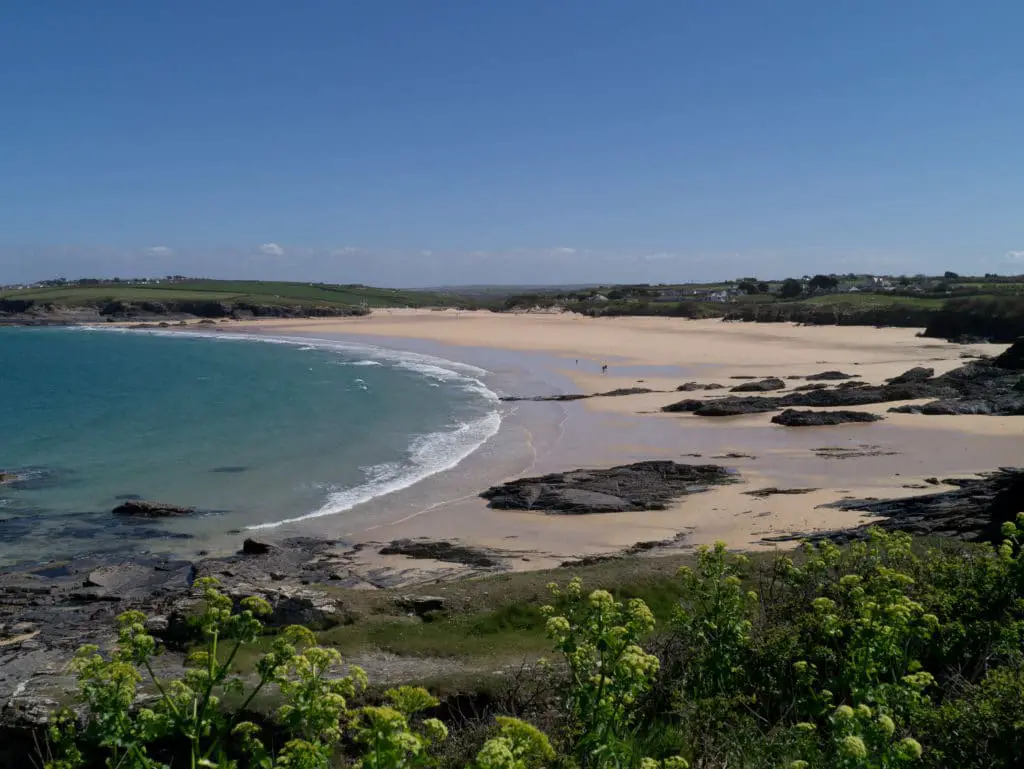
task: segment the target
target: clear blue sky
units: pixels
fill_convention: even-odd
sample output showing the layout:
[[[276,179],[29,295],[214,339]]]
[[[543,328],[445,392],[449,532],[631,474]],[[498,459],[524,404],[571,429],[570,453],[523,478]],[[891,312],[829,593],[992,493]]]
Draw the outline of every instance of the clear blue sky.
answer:
[[[570,0],[165,0],[6,0],[0,14],[0,283],[66,274],[185,274],[373,282],[393,285],[486,282],[663,281],[830,271],[1024,271],[1024,3],[1014,0]]]

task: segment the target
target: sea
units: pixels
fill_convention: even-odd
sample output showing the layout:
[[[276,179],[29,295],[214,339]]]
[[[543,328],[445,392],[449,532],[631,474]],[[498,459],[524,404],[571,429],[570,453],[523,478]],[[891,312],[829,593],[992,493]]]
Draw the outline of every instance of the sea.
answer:
[[[0,328],[0,472],[15,474],[15,481],[0,485],[0,567],[104,554],[132,556],[201,547],[215,533],[262,532],[316,518],[333,517],[458,465],[497,433],[501,420],[498,397],[485,383],[487,370],[442,358],[344,341],[222,333],[74,328]],[[112,515],[112,508],[132,498],[196,507],[195,515],[161,519],[137,519]]]

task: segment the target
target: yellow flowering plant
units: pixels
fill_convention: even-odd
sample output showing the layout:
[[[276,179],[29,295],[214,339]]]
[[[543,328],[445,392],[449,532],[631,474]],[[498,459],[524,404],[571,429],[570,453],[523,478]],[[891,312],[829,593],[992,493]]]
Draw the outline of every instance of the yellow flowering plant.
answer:
[[[607,590],[595,590],[584,596],[581,581],[573,578],[563,591],[553,584],[548,587],[562,606],[562,614],[556,614],[552,606],[545,607],[547,633],[565,660],[569,680],[564,702],[569,721],[571,752],[582,768],[634,766],[642,758],[635,749],[634,728],[638,713],[637,702],[650,688],[659,670],[659,659],[644,650],[641,644],[654,628],[655,620],[648,606],[641,599],[632,599],[625,603],[616,601]]]

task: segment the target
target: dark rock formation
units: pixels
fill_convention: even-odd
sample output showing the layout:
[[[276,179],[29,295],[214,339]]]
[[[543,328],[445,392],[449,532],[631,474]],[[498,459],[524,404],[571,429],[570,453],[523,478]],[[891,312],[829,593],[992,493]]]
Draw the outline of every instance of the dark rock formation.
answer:
[[[822,382],[815,382],[799,386],[793,389],[794,392],[798,392],[813,391],[827,389],[829,385]]]
[[[813,539],[827,538],[842,541],[864,537],[871,524],[887,530],[901,530],[920,535],[937,535],[955,537],[972,541],[999,542],[1002,538],[1000,532],[1003,523],[1014,520],[1021,509],[1021,503],[1024,498],[1024,468],[1005,468],[971,480],[957,480],[947,479],[944,483],[959,485],[956,490],[892,500],[850,501],[835,503],[834,507],[861,512],[865,515],[881,517],[880,521],[851,530],[814,535]]]
[[[166,517],[196,514],[196,508],[143,500],[126,500],[111,511],[116,515],[152,518],[157,517]]]
[[[890,384],[904,384],[914,382],[921,382],[930,379],[934,376],[934,368],[914,367],[893,378],[886,380]]]
[[[694,412],[706,403],[706,401],[695,399],[685,399],[662,407],[661,411],[670,413],[681,412]]]
[[[779,399],[759,396],[729,396],[722,398],[710,400],[688,399],[664,406],[661,411],[670,413],[681,412],[689,412],[698,416],[715,417],[725,417],[768,412],[778,410],[779,406]]]
[[[639,394],[646,394],[656,392],[650,388],[640,387],[631,387],[629,388],[620,388],[605,392],[597,393],[590,397],[614,397]]]
[[[777,401],[777,407],[832,407],[832,408],[926,398],[955,396],[956,392],[952,387],[923,382],[875,386],[849,382],[836,388],[803,392],[796,392],[780,397]]]
[[[820,411],[787,409],[771,418],[772,423],[790,427],[836,425],[846,423],[868,423],[882,420],[882,417],[871,413],[845,410],[833,411]]]
[[[668,412],[691,412],[698,416],[726,416],[773,411],[785,408],[802,407],[835,408],[903,401],[934,399],[924,406],[913,405],[899,406],[893,411],[926,414],[985,414],[1007,416],[1024,414],[1024,398],[1018,366],[1024,343],[1012,347],[997,359],[974,361],[939,376],[933,376],[933,369],[920,367],[911,369],[883,385],[872,385],[860,382],[846,381],[833,388],[805,388],[777,397],[751,396],[746,398],[732,396],[710,400],[684,400],[662,408]]]
[[[847,380],[855,378],[860,375],[852,375],[836,370],[830,370],[803,377],[808,381],[830,381]]]
[[[764,392],[785,389],[786,384],[782,379],[772,377],[761,380],[748,382],[732,387],[730,392]]]
[[[430,559],[484,568],[491,568],[499,565],[499,561],[484,551],[444,541],[400,539],[393,541],[378,552],[383,555],[400,555],[418,559]]]
[[[720,399],[701,401],[699,407],[690,410],[697,416],[712,417],[723,417],[770,412],[778,409],[777,399],[758,396],[728,396]]]
[[[891,456],[899,454],[898,452],[887,450],[877,445],[867,444],[859,444],[854,446],[820,447],[811,450],[818,458],[831,459],[841,459],[884,456]]]
[[[1015,371],[1024,371],[1024,338],[1021,338],[1016,341],[1005,351],[993,360],[994,365],[1000,368]]]
[[[1024,394],[1017,396],[1010,396],[985,399],[944,399],[920,405],[909,404],[888,409],[894,413],[905,413],[931,415],[974,415],[997,416],[1015,416],[1024,415]]]
[[[677,387],[675,391],[685,392],[689,392],[703,390],[708,390],[723,389],[725,386],[717,383],[702,384],[695,382],[688,382]]]
[[[765,498],[776,495],[798,495],[810,493],[819,490],[815,488],[785,488],[769,487],[760,489],[744,492],[745,495],[761,498]]]
[[[441,596],[419,595],[408,595],[397,598],[395,602],[398,606],[421,618],[434,612],[443,611],[447,604],[447,599]]]
[[[578,470],[539,477],[521,479],[490,488],[481,494],[496,509],[534,510],[560,514],[576,514],[664,509],[669,502],[689,494],[706,490],[713,485],[734,482],[739,477],[725,468],[715,465],[689,465],[666,461],[648,461],[601,470]]]
[[[605,392],[586,394],[573,393],[567,394],[528,396],[502,396],[498,399],[505,402],[515,402],[530,401],[534,402],[557,401],[573,401],[601,397],[617,397],[640,394],[646,394],[658,391],[642,387],[631,387],[629,388],[620,388]]]
[[[243,542],[242,548],[240,552],[244,555],[265,555],[270,553],[276,549],[275,545],[253,538],[246,538]]]
[[[530,396],[500,396],[499,400],[506,402],[515,402],[530,401],[537,402],[554,401],[558,402],[563,401],[572,401],[590,398],[593,395],[581,394],[556,394],[554,395]]]

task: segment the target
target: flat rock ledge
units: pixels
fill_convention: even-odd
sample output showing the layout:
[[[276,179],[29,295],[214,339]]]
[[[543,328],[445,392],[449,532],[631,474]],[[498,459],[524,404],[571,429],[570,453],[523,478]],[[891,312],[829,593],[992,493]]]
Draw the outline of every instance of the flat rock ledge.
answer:
[[[604,469],[583,469],[537,477],[520,479],[490,488],[480,495],[495,509],[529,510],[555,514],[585,514],[665,509],[670,502],[690,494],[705,491],[713,486],[739,481],[738,473],[718,465],[689,465],[667,460],[641,462]]]
[[[771,418],[771,423],[789,427],[826,426],[848,423],[870,423],[880,421],[884,418],[872,413],[846,410],[830,411],[820,411],[787,409]]]

